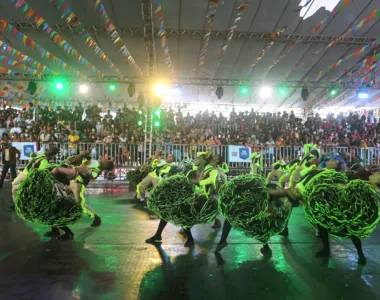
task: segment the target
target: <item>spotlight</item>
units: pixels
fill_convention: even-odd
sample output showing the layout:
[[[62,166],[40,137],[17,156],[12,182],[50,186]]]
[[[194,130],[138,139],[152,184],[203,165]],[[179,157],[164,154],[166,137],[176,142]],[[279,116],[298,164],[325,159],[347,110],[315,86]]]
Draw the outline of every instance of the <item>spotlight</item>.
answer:
[[[280,88],[279,93],[282,95],[284,95],[286,92],[285,88]]]
[[[113,84],[109,84],[111,85],[109,87],[111,91],[114,91],[116,88],[117,87]]]
[[[332,89],[330,93],[332,96],[336,95],[336,93],[337,93],[335,89]]]
[[[138,122],[138,126],[142,126],[143,123],[142,120],[139,120]]]
[[[221,99],[223,96],[223,89],[220,85],[219,87],[217,87],[216,91],[216,95],[218,99]]]
[[[248,88],[244,86],[240,88],[240,94],[245,95],[248,93]]]
[[[30,95],[34,95],[36,91],[37,87],[37,85],[33,80],[29,82],[28,86],[27,91],[29,91]]]
[[[301,92],[301,96],[304,102],[305,101],[306,101],[309,96],[309,92],[307,87],[303,87],[302,91]]]
[[[160,110],[158,109],[157,108],[154,112],[154,113],[158,118],[160,115]]]
[[[58,83],[57,82],[56,87],[58,90],[62,90],[63,88],[63,84],[62,83]]]
[[[138,112],[141,116],[142,114],[142,110],[140,109],[139,108]]]
[[[269,97],[269,95],[270,97],[272,93],[272,89],[269,87],[262,87],[259,92],[260,97],[265,98]]]
[[[84,85],[80,85],[79,89],[80,93],[84,94],[88,92],[88,86],[83,84]]]
[[[172,94],[175,95],[180,96],[182,92],[181,88],[180,87],[176,87],[172,89]]]
[[[358,90],[357,93],[357,97],[360,99],[367,99],[368,97],[368,91],[363,89],[364,90]]]
[[[129,83],[128,87],[128,91],[129,97],[133,97],[135,93],[136,89],[135,90],[135,85],[132,81],[131,83]]]
[[[157,96],[161,96],[165,94],[166,94],[166,93],[168,89],[168,88],[165,84],[159,83],[154,86],[154,94]]]
[[[154,125],[156,128],[160,127],[160,121],[155,121]]]

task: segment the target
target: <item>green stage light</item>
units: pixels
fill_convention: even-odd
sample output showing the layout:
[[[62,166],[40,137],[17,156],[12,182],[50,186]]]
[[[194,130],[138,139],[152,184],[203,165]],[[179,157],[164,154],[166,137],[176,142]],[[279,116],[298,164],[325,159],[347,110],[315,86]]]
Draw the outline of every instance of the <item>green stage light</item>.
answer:
[[[140,109],[139,108],[138,112],[141,116],[142,114],[142,110]]]
[[[111,91],[114,91],[116,88],[117,87],[113,84],[112,83],[109,87]]]
[[[58,83],[57,82],[56,87],[58,90],[62,90],[63,88],[63,84],[62,83]]]
[[[142,126],[143,123],[140,119],[138,122],[138,126]]]
[[[241,87],[240,90],[240,94],[245,95],[247,94],[249,90],[248,89],[248,88],[244,86],[245,87]]]
[[[334,90],[331,90],[331,94],[332,96],[336,95],[336,90],[332,89]]]
[[[154,114],[159,117],[160,115],[160,110],[156,110],[155,109]]]
[[[285,90],[283,89],[281,89],[280,92],[280,94],[284,95],[285,94]]]
[[[160,122],[159,121],[155,121],[154,125],[156,126],[154,127],[160,127]]]

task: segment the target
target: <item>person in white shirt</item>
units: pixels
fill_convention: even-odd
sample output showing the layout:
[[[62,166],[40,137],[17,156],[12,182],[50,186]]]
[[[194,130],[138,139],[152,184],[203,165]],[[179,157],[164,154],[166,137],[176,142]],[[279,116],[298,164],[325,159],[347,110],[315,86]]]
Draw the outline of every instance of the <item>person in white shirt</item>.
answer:
[[[18,125],[17,123],[15,126],[11,128],[10,133],[12,134],[17,134],[15,133],[20,134],[22,133],[22,130]]]

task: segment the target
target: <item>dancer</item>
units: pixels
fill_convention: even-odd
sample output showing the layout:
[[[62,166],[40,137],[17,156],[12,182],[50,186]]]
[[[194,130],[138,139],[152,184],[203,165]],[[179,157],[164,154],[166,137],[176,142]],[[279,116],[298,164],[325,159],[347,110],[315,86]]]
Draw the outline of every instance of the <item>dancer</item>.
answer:
[[[41,170],[46,169],[52,166],[49,162],[59,153],[59,149],[57,147],[53,147],[45,151],[38,154],[32,154],[31,157],[32,158],[26,166],[24,170],[18,175],[12,183],[12,195],[14,203],[16,199],[16,194],[18,187],[21,183],[24,180],[31,170],[35,169],[39,169]]]
[[[141,200],[139,201],[143,203],[146,201],[146,192],[147,192],[149,188],[154,187],[159,183],[160,177],[167,175],[170,170],[172,164],[174,159],[173,155],[169,154],[166,159],[166,161],[162,161],[158,163],[155,161],[152,162],[152,169],[154,166],[154,169],[138,184],[136,189],[137,197],[137,198]]]
[[[305,214],[310,223],[317,226],[323,245],[322,250],[316,253],[316,257],[327,257],[330,255],[329,234],[342,238],[350,238],[357,250],[359,259],[357,263],[362,265],[366,264],[366,258],[362,249],[361,239],[367,238],[374,230],[377,224],[380,220],[379,208],[380,198],[378,190],[380,175],[371,175],[369,183],[362,180],[355,180],[349,181],[346,174],[334,170],[320,169],[315,169],[308,172],[301,179],[296,188],[301,193],[306,204],[304,207]],[[326,163],[330,166],[334,163],[336,166],[340,164],[336,161]]]
[[[250,157],[252,163],[251,164],[251,175],[262,175],[263,171],[262,163],[261,158],[261,154],[257,152],[253,152]]]
[[[41,169],[32,169],[18,187],[16,195],[16,211],[19,217],[26,221],[36,222],[56,228],[61,228],[64,232],[63,239],[73,239],[74,235],[67,225],[77,222],[82,216],[82,208],[80,204],[79,189],[73,190],[67,186],[70,182],[78,176],[88,177],[91,176],[91,171],[85,166],[75,168],[69,167],[56,167],[49,171],[49,168]]]
[[[285,172],[279,180],[279,186],[282,188],[288,188],[290,180],[290,178],[293,172],[298,168],[298,163],[299,165],[300,161],[299,159],[293,159],[289,164],[289,166],[287,172]]]
[[[223,161],[222,157],[218,155],[214,155],[209,164],[205,168],[204,172],[200,181],[199,184],[202,189],[207,195],[211,195],[217,199],[218,197],[218,192],[221,186],[227,181],[227,177],[225,173],[229,171],[228,167]],[[221,227],[221,222],[217,217],[212,227],[213,229],[217,229]],[[199,157],[202,153],[198,153]]]
[[[194,164],[197,170],[190,171],[187,176],[177,175],[167,178],[158,184],[152,191],[148,199],[148,208],[154,212],[161,219],[156,233],[150,238],[145,241],[148,243],[162,243],[162,233],[168,222],[173,224],[182,228],[187,236],[187,240],[184,246],[187,247],[194,245],[194,239],[191,232],[191,227],[197,224],[206,224],[216,219],[218,212],[218,205],[217,200],[206,193],[204,187],[199,187],[199,184],[204,174],[207,165],[212,161],[213,157],[211,153],[205,152],[198,152],[196,160]],[[219,159],[214,162],[217,165]]]
[[[2,160],[3,166],[0,181],[0,189],[3,188],[3,183],[7,174],[9,169],[11,170],[12,181],[14,181],[16,177],[16,165],[17,161],[19,161],[20,157],[20,153],[18,149],[12,146],[11,143],[5,143],[2,150],[1,149],[2,155]]]
[[[220,191],[219,201],[219,205],[221,212],[226,219],[223,228],[222,235],[215,252],[219,252],[228,245],[227,240],[230,230],[234,227],[242,231],[246,234],[260,241],[263,245],[260,251],[265,255],[270,255],[271,251],[268,242],[271,236],[278,234],[283,231],[289,218],[292,204],[283,197],[295,195],[292,190],[283,190],[272,184],[268,188],[264,177],[256,175],[252,177],[247,175],[240,175],[223,185]]]
[[[273,170],[268,174],[267,179],[267,184],[272,183],[272,181],[276,181],[278,182],[281,177],[287,172],[287,164],[282,160],[280,160],[273,164]]]

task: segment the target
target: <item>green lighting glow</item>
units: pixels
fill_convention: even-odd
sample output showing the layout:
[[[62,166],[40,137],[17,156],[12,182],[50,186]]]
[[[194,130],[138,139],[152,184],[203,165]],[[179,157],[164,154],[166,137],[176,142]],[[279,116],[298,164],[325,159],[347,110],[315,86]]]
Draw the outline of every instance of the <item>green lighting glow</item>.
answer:
[[[110,90],[114,91],[116,88],[117,87],[113,84],[112,84],[109,86]]]
[[[154,123],[155,127],[160,127],[160,123],[161,122],[157,121]]]
[[[57,83],[56,86],[57,89],[62,90],[63,88],[63,84],[61,83]]]
[[[141,108],[138,112],[141,116],[142,112],[142,111]]]
[[[280,92],[280,94],[283,94],[281,95],[285,94],[285,90],[283,89],[281,89]]]
[[[332,90],[331,93],[331,95],[335,95],[336,94],[336,90]]]
[[[143,123],[140,119],[138,122],[138,126],[142,126]]]

